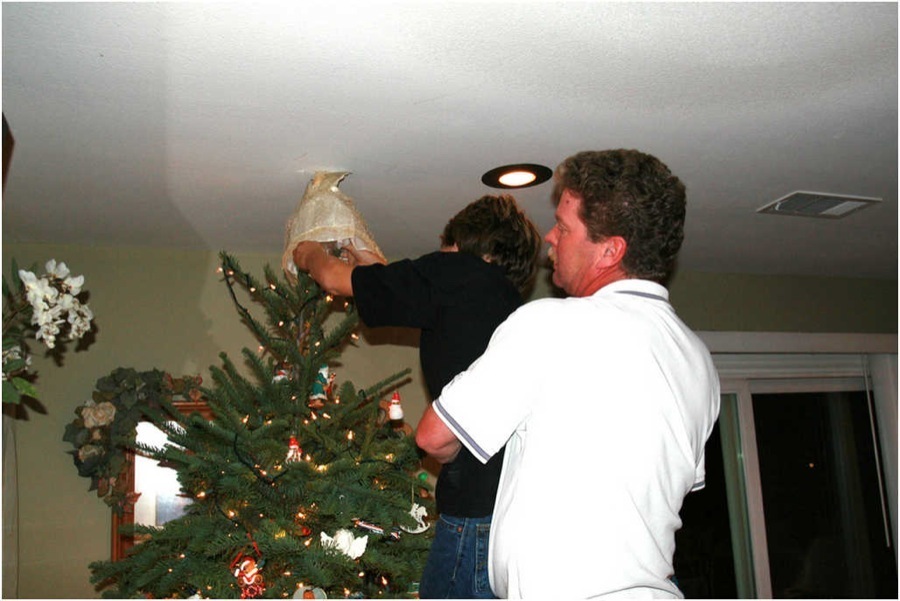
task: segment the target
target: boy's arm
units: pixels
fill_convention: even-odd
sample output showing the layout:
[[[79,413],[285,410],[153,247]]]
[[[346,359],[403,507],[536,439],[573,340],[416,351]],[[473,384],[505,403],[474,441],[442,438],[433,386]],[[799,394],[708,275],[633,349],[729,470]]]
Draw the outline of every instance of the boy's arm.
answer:
[[[319,242],[302,241],[295,247],[292,254],[294,263],[299,270],[306,271],[328,293],[340,296],[353,296],[351,277],[353,266],[328,253]]]
[[[306,271],[326,292],[339,296],[349,297],[353,295],[351,274],[356,264],[364,265],[378,263],[384,264],[385,260],[377,254],[369,251],[357,250],[351,246],[347,247],[345,255],[352,257],[349,263],[327,252],[322,244],[316,242],[304,241],[297,244],[292,253],[294,263],[299,270]]]

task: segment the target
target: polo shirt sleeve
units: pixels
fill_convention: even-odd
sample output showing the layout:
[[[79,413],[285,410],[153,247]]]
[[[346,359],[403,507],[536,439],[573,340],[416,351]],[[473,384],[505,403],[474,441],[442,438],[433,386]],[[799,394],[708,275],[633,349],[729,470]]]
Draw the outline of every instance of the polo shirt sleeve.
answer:
[[[705,487],[705,447],[700,453],[697,464],[695,468],[695,480],[690,492],[698,491]]]
[[[369,327],[391,326],[427,328],[432,326],[437,312],[435,295],[431,281],[413,260],[404,259],[387,265],[377,264],[355,267],[351,274],[351,279],[355,303],[361,319]]]
[[[705,374],[706,384],[705,389],[709,391],[709,398],[705,406],[707,413],[704,421],[707,425],[702,438],[697,445],[695,452],[696,457],[695,470],[695,477],[691,492],[700,490],[705,487],[705,457],[706,443],[711,435],[720,414],[721,392],[721,386],[717,372],[711,356],[707,355],[707,368],[700,373]],[[696,419],[703,419],[699,415]],[[696,377],[701,377],[699,372]]]
[[[710,398],[707,406],[713,408],[710,415],[707,420],[708,426],[703,441],[696,453],[697,458],[695,466],[695,477],[691,492],[702,490],[705,486],[705,442],[709,439],[719,414],[720,400],[720,385],[710,358],[710,366],[706,372],[713,374],[712,381],[709,386],[710,391]]]
[[[443,390],[433,405],[436,414],[454,434],[481,462],[485,463],[500,450],[523,423],[543,396],[541,356],[548,351],[541,341],[539,327],[547,327],[534,322],[534,306],[543,301],[534,301],[519,309],[497,328],[484,354],[465,371],[456,376]]]

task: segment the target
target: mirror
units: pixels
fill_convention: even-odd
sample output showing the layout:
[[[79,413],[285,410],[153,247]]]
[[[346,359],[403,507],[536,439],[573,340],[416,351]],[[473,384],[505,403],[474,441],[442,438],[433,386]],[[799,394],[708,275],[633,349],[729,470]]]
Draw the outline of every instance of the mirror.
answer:
[[[136,493],[136,500],[133,505],[126,506],[121,516],[113,512],[112,517],[112,534],[111,557],[114,562],[124,557],[128,549],[141,542],[140,538],[122,533],[121,528],[126,525],[139,524],[159,526],[182,515],[190,500],[181,494],[175,470],[165,467],[160,467],[155,460],[128,452],[126,458],[126,466],[120,477],[126,479],[126,490]],[[154,446],[164,446],[167,441],[165,434],[149,422],[140,422],[137,428],[137,441]],[[208,419],[212,418],[209,408],[204,401],[177,401],[173,403],[183,415],[189,415],[196,412]]]

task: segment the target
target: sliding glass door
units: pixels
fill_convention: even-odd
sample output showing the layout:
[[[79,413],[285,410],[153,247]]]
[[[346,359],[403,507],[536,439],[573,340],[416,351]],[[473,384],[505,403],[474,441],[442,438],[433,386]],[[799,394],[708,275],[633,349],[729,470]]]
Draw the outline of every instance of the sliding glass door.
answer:
[[[876,416],[865,378],[838,374],[834,377],[803,377],[800,372],[775,378],[752,377],[752,373],[741,373],[744,377],[723,379],[722,412],[706,450],[707,468],[706,489],[688,495],[681,511],[683,526],[676,539],[675,576],[687,598],[897,598],[897,561],[886,499]]]
[[[874,418],[865,390],[845,391],[753,394],[753,404],[772,591],[774,598],[897,598],[897,574],[886,504],[884,498]]]

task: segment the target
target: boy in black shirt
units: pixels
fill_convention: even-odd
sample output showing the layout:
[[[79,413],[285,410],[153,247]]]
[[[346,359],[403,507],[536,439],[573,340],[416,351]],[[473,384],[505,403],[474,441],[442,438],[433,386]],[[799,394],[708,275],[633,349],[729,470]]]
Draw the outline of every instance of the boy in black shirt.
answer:
[[[496,327],[523,302],[523,297],[533,280],[542,241],[539,231],[509,195],[485,196],[469,204],[446,224],[441,239],[441,250],[413,260],[406,259],[385,265],[377,254],[348,248],[352,260],[347,263],[327,253],[319,242],[300,242],[293,251],[294,265],[310,274],[327,292],[342,296],[353,296],[362,321],[369,327],[400,326],[421,328],[420,361],[431,398],[437,398],[444,386],[482,354]],[[440,516],[419,590],[419,598],[493,598],[488,579],[487,560],[490,524],[504,453],[498,453],[485,466],[464,448],[452,462],[443,465],[436,487],[437,508]]]

